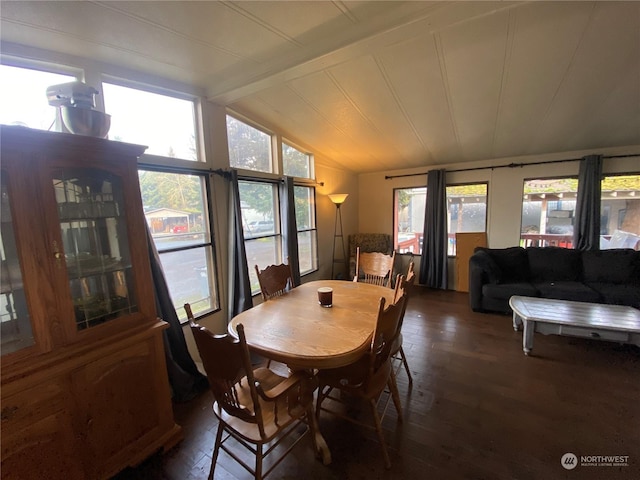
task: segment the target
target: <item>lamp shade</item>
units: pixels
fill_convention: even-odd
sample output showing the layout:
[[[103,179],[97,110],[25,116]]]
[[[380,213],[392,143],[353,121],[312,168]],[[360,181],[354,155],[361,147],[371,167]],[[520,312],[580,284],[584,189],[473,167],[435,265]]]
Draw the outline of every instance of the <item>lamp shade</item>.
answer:
[[[349,194],[345,194],[341,193],[339,194],[332,194],[328,195],[328,196],[333,203],[337,205],[343,204]]]

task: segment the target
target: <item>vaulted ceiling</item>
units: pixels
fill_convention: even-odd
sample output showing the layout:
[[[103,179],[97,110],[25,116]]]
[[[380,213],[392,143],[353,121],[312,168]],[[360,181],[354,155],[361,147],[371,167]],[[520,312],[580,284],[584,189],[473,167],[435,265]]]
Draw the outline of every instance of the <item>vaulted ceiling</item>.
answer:
[[[287,138],[356,173],[565,151],[640,144],[640,2],[508,2],[344,1],[55,2],[1,2],[0,7],[2,41],[83,57],[199,87],[210,100],[277,127]]]

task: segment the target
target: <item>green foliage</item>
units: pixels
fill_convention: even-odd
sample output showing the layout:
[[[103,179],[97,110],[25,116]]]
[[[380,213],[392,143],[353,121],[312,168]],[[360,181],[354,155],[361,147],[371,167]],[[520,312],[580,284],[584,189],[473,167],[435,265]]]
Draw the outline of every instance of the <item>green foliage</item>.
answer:
[[[275,184],[256,182],[239,181],[238,185],[241,202],[251,209],[263,215],[264,219],[273,219],[275,208]]]
[[[227,116],[227,132],[230,164],[232,167],[265,172],[271,172],[271,137],[265,133],[258,130],[230,116]]]
[[[151,209],[164,208],[169,208],[192,213],[202,213],[203,211],[200,179],[198,176],[160,172],[139,170],[139,178],[142,198],[144,206]]]

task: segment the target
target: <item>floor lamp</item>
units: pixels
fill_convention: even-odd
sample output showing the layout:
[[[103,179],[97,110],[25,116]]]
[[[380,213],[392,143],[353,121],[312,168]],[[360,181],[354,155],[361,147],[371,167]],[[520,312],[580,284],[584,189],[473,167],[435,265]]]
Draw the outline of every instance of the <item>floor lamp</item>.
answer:
[[[328,195],[330,199],[336,206],[336,214],[334,227],[333,258],[331,279],[334,279],[335,263],[343,263],[346,269],[347,276],[348,274],[348,268],[346,252],[344,242],[341,211],[340,208],[348,196],[348,194],[332,194]],[[342,247],[342,258],[336,258],[336,241],[339,236]],[[338,223],[340,227],[338,234]]]

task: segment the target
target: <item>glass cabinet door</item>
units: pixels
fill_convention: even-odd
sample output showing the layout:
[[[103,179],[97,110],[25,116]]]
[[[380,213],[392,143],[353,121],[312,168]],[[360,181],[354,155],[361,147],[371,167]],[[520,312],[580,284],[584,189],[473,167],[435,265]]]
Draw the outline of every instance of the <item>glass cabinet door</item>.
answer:
[[[70,289],[74,306],[77,330],[90,328],[137,311],[130,251],[124,206],[122,178],[103,170],[91,168],[60,168],[53,171],[53,181],[60,223],[61,234]]]
[[[21,268],[17,248],[11,211],[10,198],[8,186],[8,173],[3,170],[0,174],[1,209],[0,214],[0,258],[1,262],[0,271],[0,337],[1,341],[0,354],[12,353],[35,344],[34,337],[23,284]]]

